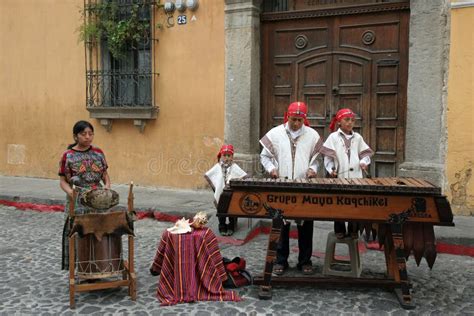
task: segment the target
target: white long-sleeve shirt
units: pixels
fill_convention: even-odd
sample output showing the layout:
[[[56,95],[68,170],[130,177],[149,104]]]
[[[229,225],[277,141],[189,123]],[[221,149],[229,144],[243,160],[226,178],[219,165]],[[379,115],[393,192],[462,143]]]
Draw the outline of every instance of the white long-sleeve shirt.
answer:
[[[370,156],[372,156],[373,152],[364,141],[361,135],[355,132],[351,134],[345,134],[340,128],[337,131],[329,135],[320,151],[324,154],[324,166],[328,173],[332,173],[333,169],[337,172],[339,178],[362,178],[362,173],[359,163],[363,163],[369,165],[371,162]]]
[[[222,162],[217,162],[211,169],[206,172],[204,176],[205,178],[211,186],[214,192],[214,202],[216,206],[223,191],[225,186],[228,185],[231,179],[240,179],[245,177],[248,174],[240,168],[237,164],[233,162],[225,169]]]
[[[287,123],[278,126],[269,131],[260,141],[263,147],[260,155],[260,159],[263,166],[268,173],[277,168],[280,177],[287,177],[291,179],[305,178],[307,170],[310,168],[317,173],[317,163],[316,159],[322,144],[322,140],[314,129],[304,126],[297,131],[292,131]],[[295,146],[295,156],[293,160],[291,152],[291,146]]]

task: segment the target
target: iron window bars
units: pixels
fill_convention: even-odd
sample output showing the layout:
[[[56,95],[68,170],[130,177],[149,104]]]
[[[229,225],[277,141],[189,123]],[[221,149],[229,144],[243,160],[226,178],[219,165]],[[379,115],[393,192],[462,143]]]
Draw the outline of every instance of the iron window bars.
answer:
[[[154,14],[155,3],[148,0],[84,0],[84,26],[89,26],[95,34],[85,39],[86,97],[86,107],[90,110],[106,107],[126,108],[131,107],[154,107],[154,91],[153,87],[155,80],[153,48],[153,43],[155,39]]]

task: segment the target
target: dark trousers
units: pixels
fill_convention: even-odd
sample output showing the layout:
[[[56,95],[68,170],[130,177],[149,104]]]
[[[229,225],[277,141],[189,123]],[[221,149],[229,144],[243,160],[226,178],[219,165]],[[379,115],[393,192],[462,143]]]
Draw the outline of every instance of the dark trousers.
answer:
[[[304,265],[311,264],[312,249],[313,233],[313,221],[308,221],[304,220],[303,225],[297,225],[298,233],[298,245],[299,249],[298,262],[297,267],[300,268]],[[290,223],[282,226],[279,243],[277,249],[276,263],[281,265],[288,266],[289,248],[289,241]]]
[[[341,233],[345,235],[346,236],[347,235],[354,234],[358,232],[358,224],[354,222],[348,222],[347,229],[346,228],[346,223],[342,221],[335,221],[334,224],[334,230],[336,234]]]
[[[226,219],[228,218],[229,220],[229,225],[228,223],[229,228],[233,229],[235,232],[236,226],[236,219],[235,217],[218,217],[220,227],[224,227],[226,224]]]

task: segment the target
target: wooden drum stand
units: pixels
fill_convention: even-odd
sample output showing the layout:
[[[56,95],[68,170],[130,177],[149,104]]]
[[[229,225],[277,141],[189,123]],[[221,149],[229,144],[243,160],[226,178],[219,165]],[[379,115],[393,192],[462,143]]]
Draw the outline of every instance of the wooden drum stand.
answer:
[[[121,260],[121,254],[122,250],[121,235],[112,234],[113,237],[104,248],[104,240],[100,241],[95,240],[94,233],[94,228],[85,229],[88,234],[81,238],[73,231],[69,237],[69,294],[70,308],[75,309],[75,292],[81,292],[98,290],[125,286],[128,287],[128,293],[132,300],[136,301],[136,275],[134,269],[134,244],[133,227],[127,224],[128,248],[128,260]],[[76,257],[84,256],[84,254],[96,257],[94,252],[97,245],[102,245],[101,249],[108,248],[121,248],[117,251],[120,258],[110,258],[110,249],[108,254],[109,258],[105,254],[105,259],[98,263],[91,261],[88,265],[94,267],[93,269],[85,269],[80,266],[80,262],[76,262]],[[93,214],[75,215],[75,201],[77,193],[74,191],[72,200],[70,198],[69,211],[69,215],[71,219],[82,219],[87,222],[89,216],[100,216],[103,222],[113,222],[112,217],[119,215],[118,212],[114,212],[99,214]],[[130,185],[128,197],[128,215],[132,216],[134,213],[133,181]],[[112,267],[103,271],[93,271],[105,265]],[[114,280],[109,279],[121,274],[121,278]],[[89,248],[83,247],[89,241]],[[119,261],[119,263],[112,264],[113,261]],[[104,239],[109,237],[104,234]],[[86,283],[79,281],[84,280]]]

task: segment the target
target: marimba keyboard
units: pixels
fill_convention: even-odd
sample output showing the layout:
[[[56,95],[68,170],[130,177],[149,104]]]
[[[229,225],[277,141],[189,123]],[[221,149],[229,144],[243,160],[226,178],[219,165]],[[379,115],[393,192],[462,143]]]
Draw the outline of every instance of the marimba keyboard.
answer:
[[[413,178],[400,178],[343,179],[320,178],[291,180],[285,179],[257,179],[251,178],[240,180],[232,180],[219,199],[218,214],[224,216],[265,218],[269,216],[263,206],[266,203],[272,207],[283,211],[283,217],[290,219],[343,220],[386,222],[391,214],[395,214],[405,211],[409,212],[408,221],[432,223],[438,225],[452,225],[452,212],[446,197],[441,194],[441,189],[424,180]]]

